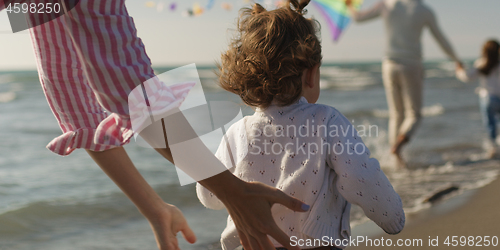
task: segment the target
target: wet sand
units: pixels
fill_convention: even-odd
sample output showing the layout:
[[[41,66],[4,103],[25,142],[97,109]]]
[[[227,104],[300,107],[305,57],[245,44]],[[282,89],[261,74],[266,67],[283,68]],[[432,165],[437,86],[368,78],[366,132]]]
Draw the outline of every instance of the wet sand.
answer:
[[[399,235],[389,235],[380,230],[374,223],[363,225],[359,229],[353,228],[353,237],[360,236],[367,236],[374,241],[371,246],[364,243],[346,248],[347,250],[370,249],[403,249],[407,248],[430,249],[452,249],[456,248],[465,249],[477,248],[484,249],[500,249],[500,243],[498,240],[500,237],[500,178],[477,190],[469,190],[460,195],[438,203],[434,205],[430,208],[414,215],[408,215],[405,229]],[[499,244],[496,246],[486,246],[493,237],[497,237],[494,243]],[[500,161],[496,160],[480,164],[494,164],[500,168]],[[395,246],[400,238],[400,243],[410,243],[414,246]],[[422,243],[417,247],[412,244],[417,244],[420,238]],[[390,243],[389,238],[392,242],[393,246],[389,247],[386,243]],[[380,244],[385,243],[384,246],[375,246],[376,243]],[[461,235],[467,237],[467,241],[465,238],[460,239]],[[383,239],[385,240],[376,242],[375,239]],[[450,244],[446,244],[447,237]],[[465,246],[460,245],[465,241]],[[471,163],[471,168],[475,165]]]

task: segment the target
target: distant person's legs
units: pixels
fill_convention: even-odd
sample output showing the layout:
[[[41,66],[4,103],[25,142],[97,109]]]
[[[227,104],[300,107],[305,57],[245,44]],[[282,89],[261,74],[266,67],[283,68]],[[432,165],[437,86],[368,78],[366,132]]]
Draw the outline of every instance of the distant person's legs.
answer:
[[[480,105],[483,116],[483,121],[487,127],[490,144],[490,148],[488,154],[490,158],[494,157],[496,153],[496,147],[497,127],[496,129],[497,123],[497,117],[500,113],[500,97],[492,95],[488,95],[480,98]]]
[[[404,162],[401,156],[401,150],[404,145],[409,142],[410,138],[414,133],[421,119],[422,96],[423,90],[423,78],[424,72],[421,63],[405,62],[405,63],[386,60],[383,67],[383,75],[390,115],[389,126],[389,140],[392,147],[391,151],[398,158],[400,165],[404,166]]]
[[[389,60],[383,61],[383,81],[385,89],[387,102],[389,111],[389,142],[391,146],[395,144],[398,132],[403,122],[404,116],[403,101],[401,93],[402,89],[401,82],[402,75],[401,77],[400,67],[395,63]]]
[[[415,132],[421,120],[421,112],[423,97],[423,79],[424,73],[422,65],[419,63],[410,63],[406,64],[403,64],[402,71],[402,90],[404,110],[404,120],[400,128],[396,142],[395,148],[399,148],[409,141],[411,137]],[[399,149],[395,151],[401,150]]]
[[[396,143],[398,136],[398,131],[399,131],[404,119],[404,109],[402,91],[401,80],[402,82],[401,68],[398,64],[390,60],[385,60],[383,63],[383,81],[385,89],[387,102],[389,111],[389,127],[388,131],[389,139],[389,144],[393,147]],[[402,159],[401,160],[397,154],[400,164]]]

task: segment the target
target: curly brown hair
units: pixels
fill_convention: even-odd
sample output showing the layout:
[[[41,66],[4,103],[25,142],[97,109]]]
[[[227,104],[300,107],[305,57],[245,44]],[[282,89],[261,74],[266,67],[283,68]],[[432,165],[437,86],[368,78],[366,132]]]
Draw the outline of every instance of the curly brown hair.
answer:
[[[286,106],[295,102],[301,97],[302,85],[301,77],[304,70],[312,67],[321,62],[322,57],[320,40],[318,39],[319,23],[312,19],[306,19],[304,8],[311,0],[290,0],[286,6],[270,11],[265,10],[261,5],[256,4],[251,8],[243,8],[240,12],[240,17],[237,24],[238,35],[231,42],[228,50],[222,54],[221,62],[218,66],[220,72],[218,73],[220,86],[224,89],[240,96],[247,105],[255,107],[266,108],[274,103],[280,106]]]
[[[479,72],[487,76],[492,72],[495,67],[497,67],[500,62],[500,44],[497,40],[491,39],[486,42],[483,47],[483,56],[486,60],[486,64],[479,68]]]

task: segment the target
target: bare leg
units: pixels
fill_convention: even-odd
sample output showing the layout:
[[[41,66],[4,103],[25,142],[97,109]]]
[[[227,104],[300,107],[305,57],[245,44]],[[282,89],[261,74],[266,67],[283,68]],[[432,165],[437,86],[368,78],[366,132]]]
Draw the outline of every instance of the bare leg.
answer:
[[[406,168],[406,163],[402,157],[401,152],[402,148],[408,143],[411,136],[415,131],[421,120],[422,95],[423,91],[423,66],[419,63],[402,63],[397,66],[399,89],[397,96],[402,102],[394,103],[396,109],[404,109],[404,119],[397,131],[393,131],[393,141],[391,141],[392,147],[392,153],[397,157],[399,168]]]
[[[129,198],[135,204],[139,210],[149,221],[155,236],[159,249],[163,250],[166,249],[179,249],[176,237],[177,232],[181,231],[188,242],[194,243],[196,238],[193,232],[189,227],[182,213],[178,208],[163,201],[137,170],[122,146],[105,151],[98,152],[87,150],[89,155]]]
[[[396,63],[386,60],[383,64],[383,77],[384,87],[386,95],[389,112],[389,129],[388,133],[389,137],[389,145],[395,145],[400,129],[404,119],[404,102],[402,98],[401,81],[401,73],[400,67]]]
[[[402,147],[408,143],[409,142],[409,138],[405,135],[399,135],[397,139],[395,144],[392,148],[391,151],[396,157],[398,161],[398,164],[399,168],[407,168],[406,163],[402,157],[401,152]]]
[[[490,159],[494,159],[496,157],[497,151],[497,147],[495,142],[493,141],[489,147],[488,151],[487,152],[487,157]]]

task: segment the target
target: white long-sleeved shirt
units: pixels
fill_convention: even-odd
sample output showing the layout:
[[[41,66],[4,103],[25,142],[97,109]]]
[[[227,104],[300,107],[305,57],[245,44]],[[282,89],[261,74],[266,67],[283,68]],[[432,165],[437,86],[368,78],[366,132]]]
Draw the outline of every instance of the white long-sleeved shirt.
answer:
[[[284,107],[272,106],[264,110],[258,109],[254,115],[245,117],[230,127],[227,132],[227,141],[222,140],[216,155],[229,169],[236,176],[246,181],[258,181],[274,187],[311,205],[311,209],[305,213],[294,212],[281,205],[273,205],[272,212],[275,221],[280,228],[291,237],[295,236],[299,239],[321,239],[324,235],[336,239],[348,239],[350,235],[349,216],[351,203],[359,205],[367,216],[387,232],[393,234],[400,232],[404,228],[405,216],[400,198],[381,169],[378,161],[370,157],[370,153],[353,126],[340,112],[329,106],[308,103],[303,96],[297,103]],[[232,250],[241,244],[233,221],[229,218],[221,240],[223,249]],[[211,209],[221,209],[225,206],[208,190],[198,184],[197,193],[202,204]],[[275,247],[282,246],[273,240]],[[227,150],[229,144],[232,154]],[[235,166],[231,166],[234,159]]]
[[[385,24],[387,40],[386,49],[386,58],[396,60],[405,60],[422,61],[422,49],[421,40],[423,28],[428,27],[431,33],[448,57],[455,61],[459,61],[452,47],[439,27],[434,13],[429,7],[423,4],[421,0],[384,0],[377,3],[368,10],[357,12],[352,12],[352,17],[355,22],[364,22],[382,16],[384,20]]]
[[[480,73],[479,69],[486,63],[486,59],[482,58],[476,60],[473,68],[467,71],[465,70],[459,70],[456,75],[458,79],[464,82],[468,82],[473,81],[479,79],[481,89],[480,92],[481,95],[494,95],[500,97],[500,64],[495,67],[487,76]]]

